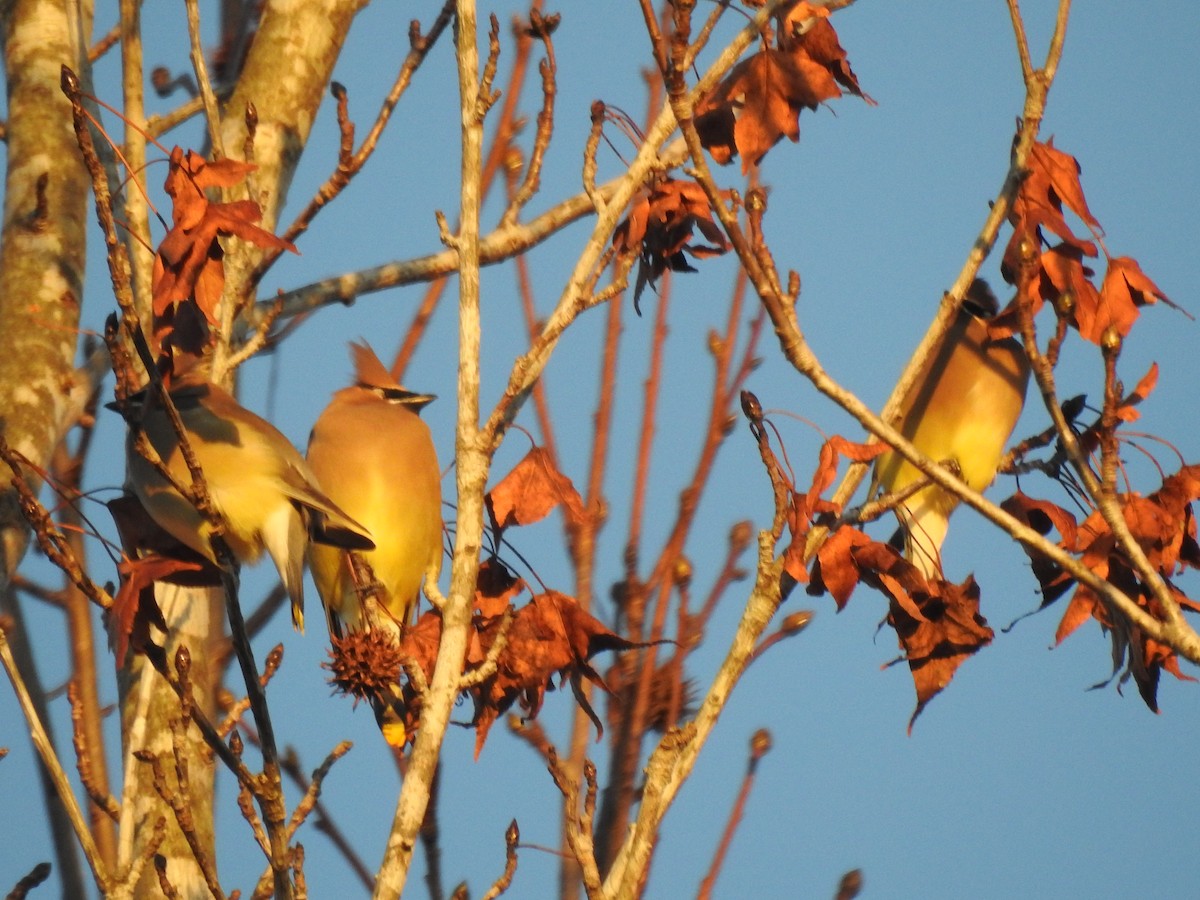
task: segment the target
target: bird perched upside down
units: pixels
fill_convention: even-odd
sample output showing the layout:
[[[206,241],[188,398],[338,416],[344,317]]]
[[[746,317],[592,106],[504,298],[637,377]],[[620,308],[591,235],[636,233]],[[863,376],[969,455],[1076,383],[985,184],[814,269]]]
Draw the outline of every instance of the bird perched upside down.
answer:
[[[367,344],[351,344],[356,373],[354,384],[336,392],[312,429],[306,459],[331,498],[357,520],[363,522],[375,538],[376,549],[363,554],[385,596],[386,611],[401,625],[411,619],[426,571],[440,564],[442,553],[440,469],[430,430],[417,414],[435,397],[408,391],[397,383]],[[347,553],[313,544],[308,555],[314,579],[325,606],[331,635],[342,636],[344,627],[354,632],[364,627],[360,586]]]
[[[176,379],[169,390],[213,505],[226,524],[224,539],[239,562],[254,563],[267,550],[291,599],[294,628],[303,632],[303,565],[307,539],[348,549],[365,550],[375,546],[369,532],[332,502],[299,452],[273,425],[241,406],[229,393],[197,372]],[[177,483],[187,486],[192,482],[178,435],[162,402],[152,392],[144,391],[110,407],[119,410],[130,425],[127,453],[129,485],[149,515],[163,530],[213,563],[217,562],[211,542],[214,527],[133,444],[140,428]]]
[[[988,336],[988,320],[996,314],[998,303],[985,281],[975,280],[955,320],[925,364],[903,405],[897,428],[921,452],[936,462],[956,464],[962,480],[976,491],[982,491],[993,481],[1007,443],[1022,411],[1030,372],[1028,361],[1020,342],[1011,337],[992,339]],[[959,499],[936,485],[927,485],[897,506],[907,557],[929,578],[941,576],[940,550],[948,529],[948,519]],[[925,478],[919,470],[893,450],[877,459],[871,492],[895,493]]]

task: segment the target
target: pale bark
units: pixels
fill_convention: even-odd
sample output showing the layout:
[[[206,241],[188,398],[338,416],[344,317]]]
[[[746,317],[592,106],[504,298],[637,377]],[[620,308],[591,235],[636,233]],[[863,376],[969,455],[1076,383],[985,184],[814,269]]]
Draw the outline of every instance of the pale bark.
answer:
[[[55,447],[80,410],[73,365],[82,296],[88,180],[72,130],[70,108],[59,88],[61,65],[80,60],[65,0],[16,0],[0,6],[8,90],[7,167],[4,192],[3,231],[0,241],[0,333],[4,336],[0,359],[0,428],[10,446],[39,466],[45,468]],[[29,533],[8,483],[11,474],[6,464],[0,464],[0,583],[7,583],[25,553]]]
[[[363,4],[361,0],[276,0],[268,3],[236,87],[215,130],[220,136],[220,149],[233,158],[251,157],[260,167],[249,179],[251,197],[263,206],[263,227],[273,229],[353,16]],[[133,752],[146,749],[162,759],[169,790],[176,791],[170,721],[179,717],[179,704],[171,687],[141,658],[121,678],[126,789],[121,832],[121,862],[133,863],[151,840],[159,817],[167,819],[167,836],[158,852],[167,858],[168,879],[184,898],[210,896],[190,846],[154,787],[149,766],[134,759]],[[218,671],[208,669],[209,648],[221,633],[223,603],[221,589],[183,588],[160,585],[155,594],[170,627],[169,661],[179,646],[187,646],[193,661],[192,679],[203,708],[210,715]],[[211,859],[213,763],[209,751],[193,727],[181,749],[187,760],[190,779],[187,801],[193,812],[197,837]],[[235,304],[250,291],[246,280],[261,256],[259,249],[235,239],[226,243],[226,286],[220,358],[227,347]],[[247,154],[246,104],[253,103],[258,119],[253,145]],[[156,874],[147,867],[135,889],[135,895],[157,891]],[[219,358],[215,378],[221,378]]]
[[[252,161],[260,167],[248,178],[249,196],[263,207],[262,227],[274,231],[298,162],[307,141],[353,17],[365,4],[366,0],[271,0],[266,5],[245,66],[229,101],[225,104],[219,129],[223,152],[230,157]],[[263,255],[262,250],[248,243],[232,241],[225,257],[226,289],[222,313],[222,336],[214,363],[214,373],[222,375],[235,315],[254,299],[249,276]],[[252,144],[248,143],[247,108],[252,103],[256,117]]]
[[[90,4],[85,5],[86,22],[72,21],[67,0],[10,0],[0,5],[8,100],[7,147],[2,234],[0,238],[0,433],[12,447],[41,468],[47,466],[53,451],[82,408],[81,395],[91,390],[77,379],[73,366],[82,294],[85,241],[87,180],[73,136],[69,107],[59,89],[60,67],[66,61],[78,66],[81,58],[79,36],[90,30]],[[9,583],[28,547],[30,531],[20,512],[8,465],[0,461],[0,588],[7,596]],[[81,885],[77,854],[59,847],[58,862],[65,886]],[[38,686],[32,653],[18,652],[18,662],[29,685]],[[12,641],[20,649],[32,647],[17,615]],[[21,473],[32,485],[38,480],[28,471]]]
[[[169,793],[179,792],[172,721],[180,718],[180,704],[174,692],[143,655],[138,655],[117,676],[121,699],[124,772],[118,861],[121,872],[143,857],[154,838],[157,821],[164,818],[167,832],[156,852],[165,858],[168,878],[183,900],[197,900],[211,896],[191,848],[170,807],[155,787],[150,765],[135,758],[134,753],[149,752],[159,758]],[[180,647],[186,647],[194,662],[191,674],[203,712],[212,718],[213,694],[219,673],[209,668],[211,633],[220,627],[210,614],[209,590],[159,584],[154,594],[170,630],[164,646],[169,661]],[[214,766],[211,755],[194,725],[177,747],[188,770],[188,790],[182,795],[192,814],[192,828],[211,860],[214,856],[213,809]],[[158,877],[152,866],[144,866],[136,883],[124,886],[135,896],[155,896],[158,890]]]
[[[374,898],[398,898],[404,889],[418,832],[423,823],[450,714],[460,690],[483,534],[483,497],[491,457],[481,439],[479,424],[480,355],[479,220],[481,197],[483,108],[480,103],[479,70],[474,0],[458,0],[455,29],[461,121],[461,155],[460,227],[451,244],[459,256],[459,363],[456,453],[457,520],[450,590],[441,607],[442,634],[433,676],[422,700],[421,720],[376,884]]]

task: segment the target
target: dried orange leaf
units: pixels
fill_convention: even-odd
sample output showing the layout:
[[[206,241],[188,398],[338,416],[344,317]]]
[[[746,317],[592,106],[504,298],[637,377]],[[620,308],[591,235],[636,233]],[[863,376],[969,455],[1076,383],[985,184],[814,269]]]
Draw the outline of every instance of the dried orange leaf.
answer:
[[[164,188],[172,200],[172,227],[156,250],[152,280],[152,294],[154,314],[160,318],[175,304],[193,298],[211,324],[216,322],[216,309],[224,286],[223,251],[218,241],[218,236],[235,236],[267,249],[298,251],[295,246],[257,225],[262,216],[261,207],[254,201],[246,200],[223,203],[209,202],[204,190],[211,187],[229,187],[241,182],[257,166],[233,160],[223,160],[210,163],[190,150],[185,154],[177,147],[172,150],[169,169]]]
[[[136,652],[143,652],[150,643],[151,624],[166,633],[167,627],[164,617],[154,597],[153,586],[156,581],[161,581],[184,572],[195,572],[203,569],[200,562],[181,560],[155,554],[144,558],[122,560],[118,565],[121,581],[109,612],[109,638],[118,666],[124,666],[127,652],[130,647]]]
[[[845,524],[832,534],[819,549],[812,573],[812,579],[808,592],[816,595],[827,589],[833,598],[839,611],[844,608],[860,579],[859,570],[853,554],[855,550],[871,542],[870,538],[859,530]]]
[[[487,494],[487,504],[495,525],[501,529],[514,525],[527,525],[541,520],[561,504],[569,523],[578,524],[584,520],[583,501],[571,481],[554,467],[549,455],[544,448],[535,447]]]
[[[516,576],[502,563],[495,559],[488,559],[481,563],[478,573],[474,607],[484,619],[489,619],[502,615],[511,605],[516,596],[526,589],[526,582]]]

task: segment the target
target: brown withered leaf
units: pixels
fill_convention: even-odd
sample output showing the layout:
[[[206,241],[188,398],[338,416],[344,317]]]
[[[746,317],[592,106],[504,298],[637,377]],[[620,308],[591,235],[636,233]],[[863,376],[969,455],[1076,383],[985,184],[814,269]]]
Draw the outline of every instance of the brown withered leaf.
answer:
[[[812,595],[819,595],[827,591],[831,594],[839,611],[844,608],[860,579],[859,569],[853,552],[873,541],[865,533],[848,525],[843,525],[827,538],[818,551],[812,570],[808,593]]]
[[[123,495],[106,504],[113,519],[124,554],[118,566],[121,582],[108,620],[109,640],[119,666],[124,664],[127,650],[131,647],[136,654],[147,649],[150,624],[166,629],[152,590],[155,580],[188,586],[211,586],[220,584],[220,573],[205,559],[162,530],[147,513],[135,496]]]
[[[840,508],[830,502],[822,499],[822,495],[835,481],[841,460],[846,459],[853,463],[869,463],[888,450],[888,445],[882,442],[858,443],[834,434],[821,445],[818,462],[809,491],[800,501],[801,517],[811,520],[814,516],[825,512],[840,513]]]
[[[556,469],[545,449],[535,446],[526,455],[487,495],[486,502],[495,528],[502,529],[515,525],[527,525],[541,520],[561,504],[568,522],[576,526],[584,521],[584,512],[582,499],[569,478]]]
[[[634,294],[635,310],[640,313],[639,303],[641,294],[647,284],[653,286],[665,271],[696,272],[688,262],[688,257],[702,259],[725,253],[729,246],[726,236],[713,217],[713,211],[701,186],[696,182],[665,178],[650,188],[642,191],[633,199],[629,214],[614,231],[613,246],[618,252],[637,254],[639,266]],[[692,241],[696,228],[708,244]]]
[[[119,562],[120,585],[108,614],[109,643],[119,667],[124,667],[127,651],[131,649],[136,653],[145,652],[152,644],[150,627],[155,626],[163,632],[167,632],[167,625],[154,596],[153,586],[156,581],[164,581],[185,572],[197,572],[203,568],[199,562],[181,560],[155,554],[142,558],[133,559],[125,558]]]
[[[1196,678],[1183,672],[1180,668],[1177,654],[1169,647],[1150,638],[1144,638],[1142,642],[1143,649],[1141,666],[1134,669],[1134,676],[1137,681],[1142,698],[1153,712],[1159,712],[1156,695],[1160,671],[1164,669],[1181,681],[1197,682]],[[1143,678],[1138,678],[1139,668],[1144,674]]]
[[[1117,584],[1124,590],[1131,590],[1134,586],[1129,568],[1119,556],[1114,559],[1116,542],[1100,514],[1095,511],[1078,528],[1076,552],[1080,554],[1081,562],[1096,575]],[[1078,585],[1070,600],[1056,631],[1055,644],[1061,643],[1082,624],[1090,618],[1094,618],[1106,629],[1113,627],[1107,608],[1087,585]]]
[[[799,140],[799,113],[804,109],[816,110],[821,103],[842,95],[840,85],[873,105],[874,101],[861,88],[825,9],[802,2],[783,13],[777,20],[778,47],[764,49],[738,64],[716,88],[696,106],[696,126],[701,142],[719,164],[727,164],[740,154],[744,173],[761,162],[766,153],[784,136],[795,142]]]
[[[1067,548],[1076,547],[1077,524],[1075,518],[1064,509],[1048,501],[1036,499],[1019,491],[999,504],[1002,508],[1016,519],[1044,536],[1055,529],[1061,537],[1061,545]],[[1055,601],[1069,589],[1075,580],[1063,571],[1061,567],[1026,547],[1031,560],[1033,572],[1039,583],[1043,598],[1042,607]]]
[[[1178,308],[1142,271],[1136,260],[1128,257],[1109,258],[1107,270],[1099,294],[1100,300],[1094,322],[1089,330],[1080,329],[1081,337],[1099,344],[1107,328],[1113,327],[1122,337],[1127,335],[1140,313],[1140,307],[1160,300],[1174,308]]]
[[[847,55],[829,18],[829,10],[824,7],[814,7],[806,2],[799,2],[782,17],[779,27],[779,49],[796,55],[805,56],[826,69],[840,85],[851,93],[862,98],[871,105],[876,105],[874,100],[862,91],[857,78],[850,65]]]
[[[1200,568],[1200,549],[1196,542],[1196,525],[1191,504],[1200,498],[1200,466],[1192,465],[1166,477],[1159,489],[1150,495],[1124,494],[1118,497],[1126,525],[1154,569],[1162,576],[1170,593],[1184,609],[1200,613],[1200,604],[1183,594],[1170,579],[1185,567]],[[1160,619],[1164,616],[1151,589],[1141,581],[1098,510],[1076,527],[1072,516],[1050,503],[1027,499],[1005,501],[1005,508],[1045,534],[1051,521],[1062,537],[1060,546],[1079,557],[1081,563],[1146,609],[1149,614]],[[1078,584],[1056,629],[1055,643],[1060,643],[1092,618],[1111,636],[1115,675],[1124,665],[1123,680],[1133,677],[1146,704],[1157,712],[1158,673],[1162,668],[1183,679],[1177,659],[1171,649],[1158,645],[1129,623],[1116,623],[1108,606],[1088,585]],[[1043,608],[1066,592],[1075,580],[1046,561],[1040,569],[1036,555],[1033,563],[1044,593]],[[1153,370],[1130,396],[1141,396],[1152,387]]]
[[[241,182],[257,166],[229,159],[208,161],[198,154],[175,147],[171,152],[169,169],[164,188],[172,200],[172,226],[156,251],[152,286],[153,308],[156,316],[161,316],[173,305],[193,298],[211,324],[217,324],[216,311],[224,285],[223,251],[218,236],[235,236],[264,248],[298,252],[295,246],[256,225],[262,218],[261,206],[249,200],[220,203],[208,201],[205,192],[208,188],[229,187]]]
[[[1171,577],[1181,565],[1194,565],[1189,551],[1185,551],[1185,542],[1194,537],[1194,523],[1189,505],[1200,498],[1200,466],[1189,465],[1166,477],[1158,490],[1144,497],[1134,494],[1122,494],[1119,498],[1126,524],[1153,567],[1164,577]],[[1119,559],[1119,552],[1111,532],[1100,513],[1094,511],[1080,527],[1077,549],[1083,551],[1085,563],[1103,553]],[[1100,575],[1103,564],[1097,559],[1096,564],[1088,566]]]
[[[1079,179],[1081,169],[1076,159],[1054,147],[1052,140],[1046,143],[1036,142],[1031,151],[1028,163],[1028,174],[1018,190],[1010,216],[1014,224],[1021,219],[1029,229],[1043,228],[1053,233],[1086,256],[1093,257],[1097,255],[1097,248],[1091,240],[1077,236],[1066,221],[1063,211],[1063,203],[1097,234],[1104,234],[1099,224],[1088,209]]]
[[[768,151],[785,136],[794,143],[799,141],[799,113],[806,108],[814,111],[822,102],[841,96],[841,91],[830,71],[807,56],[767,48],[740,62],[715,89],[696,106],[696,127],[702,144],[719,164],[727,164],[740,154],[744,173],[757,166]]]
[[[793,492],[787,518],[791,541],[784,555],[784,569],[798,584],[808,580],[804,557],[809,532],[813,523],[818,516],[826,514],[838,515],[841,511],[840,506],[821,496],[834,483],[840,462],[843,458],[860,463],[870,462],[888,449],[886,443],[876,442],[863,444],[851,441],[839,435],[833,435],[822,444],[810,488],[807,493]]]
[[[1186,544],[1195,540],[1195,522],[1192,516],[1191,504],[1200,498],[1200,466],[1190,465],[1165,478],[1159,490],[1145,498],[1146,504],[1153,507],[1155,514],[1148,518],[1146,527],[1141,527],[1142,516],[1138,516],[1138,524],[1130,520],[1130,527],[1139,544],[1148,549],[1147,553],[1155,567],[1166,578],[1185,566],[1197,567],[1197,561]]]
[[[1081,166],[1074,157],[1054,147],[1052,137],[1046,142],[1036,142],[1031,149],[1029,164],[1032,176],[1036,178],[1040,188],[1053,197],[1055,206],[1059,208],[1064,204],[1098,234],[1103,235],[1104,231],[1088,207],[1080,182]]]
[[[917,694],[917,705],[908,724],[910,734],[914,722],[932,698],[947,686],[963,661],[993,640],[994,633],[979,611],[979,589],[972,575],[960,586],[939,579],[929,580],[893,547],[879,542],[855,542],[850,551],[862,581],[882,592],[889,600],[888,623],[895,631],[912,675]]]
[[[1132,422],[1140,418],[1140,413],[1135,407],[1148,397],[1157,385],[1158,377],[1158,368],[1157,363],[1152,363],[1150,368],[1134,388],[1121,402],[1116,412],[1117,417],[1121,420],[1127,422]]]
[[[478,573],[474,607],[486,621],[503,615],[518,595],[526,589],[525,581],[517,577],[499,559],[491,558],[481,562]]]
[[[793,493],[791,507],[788,512],[787,522],[791,539],[783,557],[783,572],[798,584],[808,582],[809,575],[805,561],[805,551],[809,529],[806,523],[799,517],[797,499],[800,495]],[[790,587],[786,587],[785,592],[790,591]]]
[[[481,751],[492,723],[515,702],[519,702],[525,717],[534,718],[540,710],[546,690],[553,690],[553,677],[560,674],[568,678],[586,677],[607,692],[607,687],[588,660],[602,650],[623,650],[644,645],[628,641],[613,632],[581,608],[572,597],[553,591],[537,595],[516,613],[509,626],[507,644],[499,656],[495,674],[471,692],[475,700],[476,756]],[[498,633],[499,621],[479,625],[481,641],[485,653]],[[599,727],[599,720],[590,709],[584,709]]]
[[[1084,585],[1078,585],[1056,629],[1055,644],[1060,644],[1072,633],[1093,617],[1105,628],[1112,627],[1106,608],[1092,589]]]
[[[944,581],[930,582],[928,594],[920,591],[911,595],[921,613],[919,617],[911,616],[906,606],[893,597],[890,606],[888,620],[896,632],[914,681],[917,695],[917,705],[909,721],[908,729],[910,733],[917,718],[932,699],[947,686],[962,663],[992,641],[995,634],[979,611],[979,587],[970,575],[961,586]]]
[[[1076,246],[1066,243],[1061,243],[1045,250],[1040,258],[1039,288],[1031,314],[1036,316],[1040,308],[1040,300],[1054,302],[1060,295],[1069,294],[1075,303],[1070,318],[1081,334],[1094,334],[1101,301],[1099,292],[1091,280],[1095,274],[1094,270],[1083,264],[1083,252]]]
[[[440,614],[435,610],[428,610],[420,616],[415,624],[405,629],[400,644],[401,654],[405,660],[419,666],[426,679],[432,678],[438,650],[441,638],[442,622]]]
[[[859,568],[861,580],[885,594],[890,602],[904,609],[911,618],[919,620],[923,618],[919,598],[930,595],[935,589],[918,568],[902,556],[898,550],[890,545],[873,541],[851,550],[853,557]]]

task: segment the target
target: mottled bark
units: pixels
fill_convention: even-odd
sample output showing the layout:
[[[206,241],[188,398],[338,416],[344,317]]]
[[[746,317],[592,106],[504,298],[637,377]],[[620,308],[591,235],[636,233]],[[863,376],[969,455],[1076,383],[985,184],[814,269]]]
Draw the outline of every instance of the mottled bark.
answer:
[[[180,704],[173,690],[143,656],[139,656],[118,677],[122,715],[122,759],[124,788],[121,803],[119,861],[122,871],[146,852],[160,817],[166,821],[166,835],[156,853],[164,858],[169,879],[183,900],[198,900],[211,896],[190,844],[154,780],[153,767],[133,754],[151,753],[158,758],[164,776],[167,796],[179,795],[190,812],[190,827],[211,861],[215,859],[213,823],[214,764],[211,753],[194,725],[181,733],[176,726],[181,714]],[[180,647],[187,647],[193,661],[191,677],[202,710],[211,718],[214,707],[213,697],[219,674],[211,664],[210,648],[214,629],[219,632],[219,620],[210,614],[209,590],[159,584],[155,596],[171,630],[164,650],[171,661]],[[127,886],[134,897],[157,896],[159,882],[153,866],[146,866],[135,884]],[[181,791],[176,769],[176,751],[187,770],[186,791]]]
[[[252,159],[260,167],[249,179],[250,197],[263,205],[263,226],[272,230],[355,11],[363,5],[361,0],[277,0],[267,3],[234,92],[224,109],[220,143],[213,155]],[[126,788],[121,822],[121,862],[127,864],[137,859],[153,836],[160,816],[168,822],[167,836],[157,853],[166,858],[169,880],[184,898],[210,896],[192,851],[154,784],[152,767],[134,758],[134,751],[150,751],[161,760],[168,792],[179,791],[174,769],[175,739],[171,721],[179,719],[179,704],[171,688],[140,658],[121,678]],[[170,627],[169,660],[179,646],[187,646],[193,661],[192,681],[209,715],[218,672],[210,668],[208,649],[222,631],[223,604],[220,589],[182,588],[160,585],[155,593]],[[179,746],[187,760],[190,780],[185,801],[192,811],[196,836],[211,858],[213,769],[211,755],[193,727]],[[257,248],[232,238],[226,242],[226,287],[219,357],[225,352],[232,329],[234,304],[254,295],[247,278],[260,257]],[[155,895],[157,876],[148,868],[134,889],[134,896]],[[246,104],[253,103],[258,117],[254,140],[247,153]]]
[[[260,167],[248,179],[250,198],[259,202],[263,210],[262,227],[274,231],[302,151],[307,141],[353,17],[365,4],[366,0],[269,0],[238,83],[224,108],[220,131],[225,156],[252,161]],[[233,317],[254,299],[249,277],[263,250],[247,242],[233,241],[227,245],[225,302],[221,313],[225,338],[232,334]],[[248,142],[247,109],[252,103],[256,117],[252,142]],[[227,345],[219,346],[215,371],[223,371],[222,358]]]
[[[8,150],[0,257],[0,430],[9,444],[42,468],[81,408],[73,366],[82,296],[88,181],[72,129],[69,107],[58,86],[63,63],[79,64],[78,49],[71,36],[66,0],[14,0],[0,6],[8,90]],[[24,555],[30,533],[16,505],[15,493],[7,487],[11,474],[5,463],[0,464],[0,583],[6,583]]]
[[[10,0],[0,5],[8,96],[7,159],[0,243],[0,435],[14,448],[39,467],[46,467],[58,442],[80,412],[88,386],[77,381],[73,366],[82,293],[87,183],[72,130],[69,108],[58,87],[62,63],[80,65],[78,34],[91,23],[70,20],[67,0]],[[11,600],[12,643],[27,683],[37,689],[36,658],[8,583],[28,548],[30,533],[18,507],[16,492],[9,487],[12,471],[0,461],[0,588]],[[82,885],[78,859],[65,820],[54,812],[55,802],[50,801],[51,819],[64,890]],[[34,486],[38,479],[28,470],[21,474]],[[90,4],[81,4],[88,21]]]

